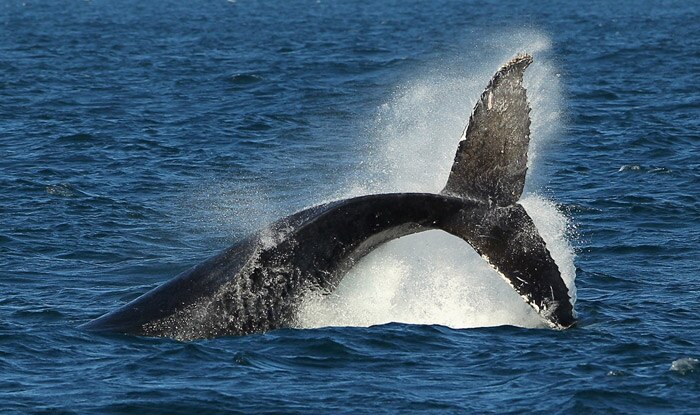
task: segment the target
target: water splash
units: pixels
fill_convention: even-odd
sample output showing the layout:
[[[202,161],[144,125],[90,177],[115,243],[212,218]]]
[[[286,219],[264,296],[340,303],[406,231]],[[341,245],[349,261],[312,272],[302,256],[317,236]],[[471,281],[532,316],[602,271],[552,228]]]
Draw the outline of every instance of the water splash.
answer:
[[[549,48],[549,40],[537,32],[523,32],[507,38],[485,42],[481,51],[487,58],[474,65],[457,59],[443,70],[429,67],[421,74],[401,85],[390,99],[378,108],[372,130],[372,143],[363,163],[364,169],[338,198],[371,193],[400,192],[439,192],[446,182],[461,133],[472,109],[491,75],[517,52],[533,52],[536,62],[528,69],[524,81],[532,108],[531,142],[529,154],[529,172],[522,204],[533,219],[560,269],[574,302],[576,297],[574,255],[567,238],[569,227],[567,218],[558,211],[554,203],[533,193],[542,179],[536,166],[546,153],[546,143],[557,135],[562,125],[562,97],[554,64],[539,55]],[[388,243],[370,254],[348,273],[336,291],[330,295],[311,293],[305,298],[299,317],[300,326],[307,327],[339,325],[362,326],[392,322],[445,325],[457,328],[489,326],[508,324],[525,327],[544,327],[543,321],[496,272],[485,263],[467,243],[444,232],[430,231]],[[462,70],[457,74],[452,67],[462,65]]]

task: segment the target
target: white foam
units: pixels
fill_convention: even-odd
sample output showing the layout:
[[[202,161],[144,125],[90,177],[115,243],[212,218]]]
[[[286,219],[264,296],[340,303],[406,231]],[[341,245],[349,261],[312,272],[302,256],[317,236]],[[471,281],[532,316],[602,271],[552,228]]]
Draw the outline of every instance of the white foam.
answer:
[[[530,171],[522,204],[533,219],[560,269],[574,300],[575,296],[573,252],[567,239],[569,226],[566,217],[557,210],[554,203],[532,193],[543,180],[538,174],[537,164],[547,155],[545,143],[557,135],[562,125],[562,98],[554,65],[538,55],[548,48],[550,43],[546,36],[535,32],[521,32],[507,37],[485,42],[480,52],[486,57],[475,64],[456,59],[444,68],[427,68],[413,79],[403,83],[389,100],[378,108],[373,124],[372,145],[363,163],[363,169],[338,197],[387,192],[439,192],[446,182],[460,137],[471,110],[493,73],[518,52],[534,53],[535,62],[526,72],[525,83],[532,108],[531,144],[529,154]],[[431,231],[402,238],[384,245],[367,256],[347,275],[334,293],[325,297],[313,292],[306,297],[299,316],[300,326],[307,327],[339,325],[348,326],[366,326],[390,322],[444,325],[457,328],[489,326],[508,324],[525,327],[544,327],[543,321],[501,277],[462,240],[441,231]],[[454,66],[462,66],[459,72],[454,71]]]
[[[502,278],[480,258],[467,243],[458,238],[441,231],[431,231],[420,234],[412,235],[387,244],[371,253],[348,273],[334,293],[324,297],[315,292],[306,298],[299,317],[304,327],[335,326],[366,326],[391,322],[399,322],[421,324],[440,324],[457,328],[512,324],[527,327],[542,326],[542,321],[536,314]]]
[[[688,373],[693,372],[699,368],[700,362],[698,359],[687,357],[689,358],[683,358],[673,361],[671,365],[669,370],[679,373],[682,375],[684,375]]]

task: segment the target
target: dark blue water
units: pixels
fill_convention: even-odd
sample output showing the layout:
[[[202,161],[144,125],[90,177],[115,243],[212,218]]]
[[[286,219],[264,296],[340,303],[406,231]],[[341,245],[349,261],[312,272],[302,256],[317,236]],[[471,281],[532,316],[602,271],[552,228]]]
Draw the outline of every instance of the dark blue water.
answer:
[[[694,2],[515,2],[274,2],[208,0],[180,1],[2,1],[0,9],[0,413],[524,413],[696,413],[700,407],[700,154],[700,7]],[[282,215],[328,199],[371,191],[439,189],[471,107],[496,68],[517,52],[533,52],[536,61],[525,78],[533,108],[533,164],[528,184],[530,203],[557,240],[559,265],[575,267],[580,325],[564,332],[532,327],[527,308],[518,309],[500,280],[458,269],[475,287],[456,290],[440,285],[449,256],[437,255],[447,242],[433,236],[379,252],[346,289],[344,300],[308,309],[308,327],[342,324],[337,327],[280,330],[266,334],[189,342],[85,333],[76,327],[126,302]],[[547,200],[553,201],[569,220],[566,225]],[[369,298],[372,306],[356,306],[355,298]],[[414,278],[428,285],[406,288]]]

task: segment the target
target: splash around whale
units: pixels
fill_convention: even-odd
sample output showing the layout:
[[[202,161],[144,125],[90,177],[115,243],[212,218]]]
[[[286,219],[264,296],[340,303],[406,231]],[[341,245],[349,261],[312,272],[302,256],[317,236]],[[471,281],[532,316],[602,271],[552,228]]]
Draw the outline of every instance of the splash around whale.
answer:
[[[498,70],[479,99],[463,133],[447,183],[440,194],[418,193],[398,193],[361,196],[315,206],[279,220],[121,307],[81,326],[93,331],[176,338],[182,340],[257,333],[297,325],[297,315],[305,294],[311,290],[332,293],[349,270],[363,257],[381,244],[407,235],[434,229],[445,231],[469,243],[551,327],[561,329],[575,325],[575,316],[568,289],[545,243],[525,209],[518,203],[525,183],[530,132],[530,109],[522,82],[524,70],[533,62],[529,55],[518,55]]]

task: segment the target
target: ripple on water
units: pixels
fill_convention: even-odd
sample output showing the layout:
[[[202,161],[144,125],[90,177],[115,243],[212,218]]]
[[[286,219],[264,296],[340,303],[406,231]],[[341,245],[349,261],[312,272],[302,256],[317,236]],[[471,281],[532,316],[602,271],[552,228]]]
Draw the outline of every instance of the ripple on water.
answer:
[[[635,164],[628,164],[621,166],[618,170],[618,172],[628,172],[641,173],[664,174],[668,174],[672,172],[672,170],[668,168],[659,166],[643,166]]]
[[[65,197],[73,197],[77,196],[74,190],[70,185],[64,184],[56,184],[54,185],[48,185],[45,189],[47,194],[56,196]]]
[[[251,73],[242,73],[229,76],[226,81],[233,85],[243,86],[257,83],[263,81],[264,79],[263,77],[257,74]]]

